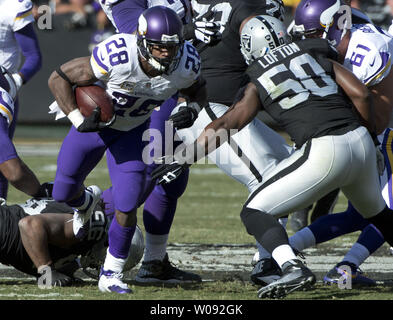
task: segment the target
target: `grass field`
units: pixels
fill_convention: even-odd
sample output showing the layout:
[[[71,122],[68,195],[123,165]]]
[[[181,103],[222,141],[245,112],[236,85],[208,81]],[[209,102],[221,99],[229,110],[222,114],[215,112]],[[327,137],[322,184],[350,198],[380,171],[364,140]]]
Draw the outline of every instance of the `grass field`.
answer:
[[[187,269],[187,262],[201,259],[191,245],[199,247],[204,245],[216,254],[211,260],[213,265],[212,270],[201,268],[200,272],[205,281],[201,284],[191,286],[161,287],[145,287],[136,285],[132,280],[135,270],[127,274],[127,280],[135,294],[125,296],[99,293],[95,280],[89,279],[80,274],[87,281],[80,287],[44,290],[38,288],[34,280],[15,271],[0,272],[0,299],[15,300],[168,300],[257,300],[257,288],[248,281],[254,241],[246,232],[240,220],[239,213],[247,195],[246,188],[223,174],[214,165],[196,165],[191,171],[189,184],[185,193],[180,200],[169,239],[171,252],[176,253],[176,244],[184,244],[189,246],[181,259],[174,259],[175,264]],[[53,180],[55,174],[57,153],[62,137],[67,132],[63,129],[26,135],[32,129],[20,128],[14,141],[21,156],[37,175],[42,182]],[[284,299],[291,300],[393,300],[393,287],[389,278],[385,276],[378,286],[370,288],[353,288],[349,290],[341,290],[336,287],[329,287],[322,284],[320,276],[316,285],[312,291],[293,293]],[[319,255],[332,258],[322,268],[326,272],[335,264],[330,261],[338,262],[346,251],[356,239],[359,233],[357,232],[319,246],[316,250],[306,253],[306,263],[309,258],[319,259]],[[87,179],[86,185],[96,184],[104,189],[110,186],[104,159]],[[10,187],[8,203],[22,202],[27,199],[23,194]],[[378,251],[378,255],[393,263],[393,257],[388,256],[388,245]],[[346,199],[341,195],[334,212],[338,212],[346,208]],[[227,266],[221,266],[219,272],[214,270],[224,256],[229,262]],[[247,253],[243,253],[245,263],[237,264],[240,253],[247,249]],[[138,224],[143,228],[141,209],[138,215]],[[224,252],[223,248],[226,243],[234,248]],[[342,249],[337,254],[337,247]],[[223,246],[213,246],[219,243]],[[377,278],[379,273],[375,270]]]

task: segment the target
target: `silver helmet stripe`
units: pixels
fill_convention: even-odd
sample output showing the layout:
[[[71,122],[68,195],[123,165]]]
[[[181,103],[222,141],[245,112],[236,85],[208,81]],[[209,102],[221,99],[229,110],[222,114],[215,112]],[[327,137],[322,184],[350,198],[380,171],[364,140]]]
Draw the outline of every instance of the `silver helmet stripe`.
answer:
[[[270,33],[273,37],[274,42],[276,47],[280,46],[280,42],[278,37],[273,28],[267,20],[261,16],[258,16],[254,18],[256,18],[262,22],[268,29]]]

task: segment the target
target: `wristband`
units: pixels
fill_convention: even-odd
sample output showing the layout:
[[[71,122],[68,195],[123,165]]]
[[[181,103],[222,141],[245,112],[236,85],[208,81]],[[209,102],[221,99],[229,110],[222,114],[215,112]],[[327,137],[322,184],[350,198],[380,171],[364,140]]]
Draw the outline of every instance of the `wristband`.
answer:
[[[74,110],[70,112],[67,116],[68,118],[74,126],[76,128],[77,128],[83,123],[85,118],[84,117],[81,113],[79,109],[74,109]]]
[[[19,90],[23,83],[23,80],[20,74],[19,73],[16,73],[12,74],[12,77],[17,87],[17,90]]]

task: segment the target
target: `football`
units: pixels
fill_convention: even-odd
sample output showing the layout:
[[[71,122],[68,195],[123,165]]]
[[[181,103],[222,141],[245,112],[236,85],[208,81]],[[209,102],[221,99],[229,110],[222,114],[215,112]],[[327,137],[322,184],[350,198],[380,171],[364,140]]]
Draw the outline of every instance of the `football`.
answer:
[[[89,86],[81,86],[75,88],[75,96],[76,102],[80,111],[84,117],[90,116],[94,109],[98,106],[101,110],[101,122],[107,122],[111,120],[114,114],[114,108],[111,97],[106,93],[105,89],[97,85],[91,85]]]

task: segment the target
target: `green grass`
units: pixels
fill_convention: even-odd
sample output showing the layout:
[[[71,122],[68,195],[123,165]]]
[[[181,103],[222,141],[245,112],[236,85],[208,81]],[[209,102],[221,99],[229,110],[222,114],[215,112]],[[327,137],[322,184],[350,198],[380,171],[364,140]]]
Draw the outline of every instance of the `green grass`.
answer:
[[[254,240],[246,231],[240,220],[239,214],[248,194],[246,188],[223,174],[196,174],[191,170],[189,183],[185,193],[180,199],[169,239],[169,243],[204,243],[208,244],[221,243],[252,244]],[[0,299],[12,300],[16,299],[63,300],[121,300],[125,299],[134,300],[257,300],[256,294],[257,288],[246,281],[242,281],[233,276],[222,281],[208,282],[188,287],[147,287],[137,286],[134,282],[129,282],[135,294],[126,296],[100,293],[95,282],[89,282],[81,287],[44,290],[38,288],[34,280],[30,278],[17,280],[0,280]],[[363,289],[340,290],[336,287],[326,287],[318,282],[313,291],[293,293],[285,299],[290,300],[307,299],[320,300],[392,300],[392,287],[388,286]],[[42,182],[53,180],[55,174],[56,156],[43,156],[23,156],[24,161],[30,166]],[[110,182],[107,172],[104,158],[86,180],[86,185],[96,184],[104,189],[110,186]],[[10,186],[8,203],[19,203],[25,201],[27,197]],[[346,208],[346,199],[341,195],[335,209],[336,213]],[[28,138],[17,135],[16,142],[36,141],[37,136],[32,135]],[[354,233],[346,236],[347,240],[355,241],[358,233]],[[216,168],[212,165],[196,165],[196,169]],[[139,225],[143,228],[141,209],[138,213]],[[57,139],[50,139],[46,142],[61,142]],[[342,240],[336,239],[332,242],[332,246]],[[56,135],[45,133],[51,137],[56,137]]]

